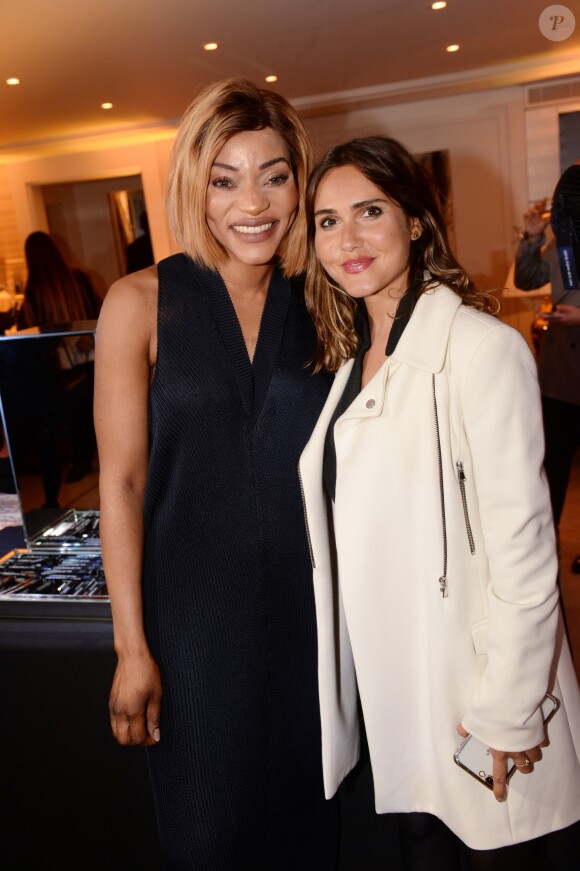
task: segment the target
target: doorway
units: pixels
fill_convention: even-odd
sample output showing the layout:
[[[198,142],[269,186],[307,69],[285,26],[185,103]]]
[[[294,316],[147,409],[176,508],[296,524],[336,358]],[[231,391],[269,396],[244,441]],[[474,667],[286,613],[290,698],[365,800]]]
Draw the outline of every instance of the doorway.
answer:
[[[49,231],[61,248],[69,264],[87,271],[101,296],[114,281],[126,274],[126,246],[142,235],[143,215],[147,215],[141,175],[137,174],[112,178],[42,185],[40,188]]]

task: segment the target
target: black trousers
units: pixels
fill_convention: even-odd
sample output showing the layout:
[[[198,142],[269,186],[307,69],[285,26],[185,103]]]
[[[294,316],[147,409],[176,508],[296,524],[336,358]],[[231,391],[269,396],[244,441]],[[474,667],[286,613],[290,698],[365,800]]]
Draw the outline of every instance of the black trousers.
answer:
[[[544,426],[546,443],[546,450],[544,463],[549,485],[555,525],[558,527],[564,505],[572,464],[576,451],[580,445],[580,405],[561,401],[543,396],[542,401]]]
[[[339,871],[577,871],[580,848],[580,821],[562,830],[519,844],[491,850],[474,850],[469,848],[438,818],[427,813],[399,813],[379,814],[375,812],[372,773],[364,726],[361,722],[361,757],[359,763],[342,784],[338,793],[341,815],[341,841]]]
[[[580,822],[560,831],[551,833],[527,842],[492,850],[475,850],[467,848],[438,818],[426,813],[399,814],[399,827],[403,871],[576,871],[580,854]]]

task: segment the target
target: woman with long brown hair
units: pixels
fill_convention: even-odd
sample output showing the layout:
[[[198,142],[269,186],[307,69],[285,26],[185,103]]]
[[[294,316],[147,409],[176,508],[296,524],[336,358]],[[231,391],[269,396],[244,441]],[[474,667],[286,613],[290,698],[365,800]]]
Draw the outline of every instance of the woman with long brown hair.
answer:
[[[535,364],[523,337],[491,315],[496,308],[491,295],[479,292],[451,252],[438,203],[421,164],[399,142],[385,137],[371,137],[336,146],[323,157],[310,178],[306,201],[312,250],[306,299],[319,336],[314,368],[337,372],[330,395],[300,463],[313,564],[318,625],[320,697],[326,794],[331,797],[358,757],[357,684],[368,738],[378,813],[398,812],[406,870],[457,871],[466,844],[468,868],[571,867],[549,862],[555,835],[534,844],[533,856],[539,865],[524,864],[518,844],[571,826],[580,817],[580,697],[559,614],[554,530],[544,472],[541,414]],[[471,776],[454,762],[454,750],[470,732],[469,749],[481,742],[483,754]],[[547,691],[557,698],[559,707],[547,728],[551,746],[546,746]],[[565,834],[578,853],[578,826]]]
[[[25,290],[25,297],[18,321],[19,329],[50,324],[62,324],[76,321],[96,319],[99,314],[101,302],[86,274],[79,269],[69,267],[51,236],[43,231],[35,231],[28,236],[25,243],[25,255],[28,274]]]

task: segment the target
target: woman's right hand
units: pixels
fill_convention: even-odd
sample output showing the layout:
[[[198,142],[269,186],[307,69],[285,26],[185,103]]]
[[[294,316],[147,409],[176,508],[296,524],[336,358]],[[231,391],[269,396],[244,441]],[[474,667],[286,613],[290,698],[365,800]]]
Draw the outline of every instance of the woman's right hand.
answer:
[[[161,678],[157,664],[149,652],[120,656],[114,677],[109,702],[110,718],[113,735],[120,745],[136,745],[151,746],[160,740],[160,719],[162,688]]]

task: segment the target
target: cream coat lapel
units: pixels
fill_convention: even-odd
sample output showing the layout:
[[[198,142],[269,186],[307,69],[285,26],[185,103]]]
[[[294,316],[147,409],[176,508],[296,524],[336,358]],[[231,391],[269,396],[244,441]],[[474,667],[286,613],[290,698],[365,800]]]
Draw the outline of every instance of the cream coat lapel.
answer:
[[[438,285],[420,296],[410,320],[401,337],[391,358],[392,362],[400,362],[431,373],[438,373],[443,369],[448,347],[451,328],[455,315],[461,304],[461,298],[445,286]]]

